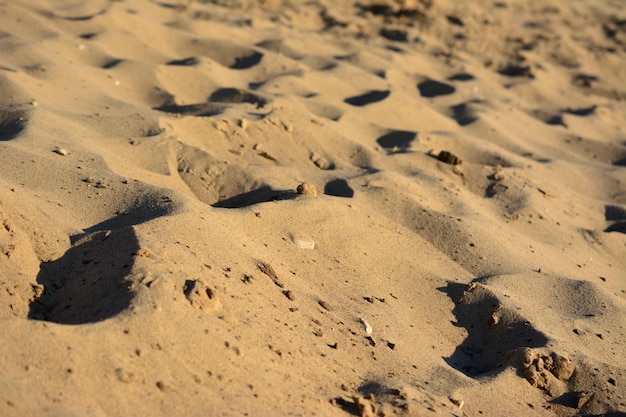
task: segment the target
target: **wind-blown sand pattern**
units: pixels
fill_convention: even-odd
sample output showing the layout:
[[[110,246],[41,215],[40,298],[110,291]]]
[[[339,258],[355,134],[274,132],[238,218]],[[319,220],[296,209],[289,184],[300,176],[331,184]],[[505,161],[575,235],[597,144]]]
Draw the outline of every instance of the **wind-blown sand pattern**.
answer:
[[[626,17],[621,0],[482,1],[422,0],[396,1],[78,1],[30,0],[0,3],[0,410],[0,416],[350,416],[601,416],[626,416]]]

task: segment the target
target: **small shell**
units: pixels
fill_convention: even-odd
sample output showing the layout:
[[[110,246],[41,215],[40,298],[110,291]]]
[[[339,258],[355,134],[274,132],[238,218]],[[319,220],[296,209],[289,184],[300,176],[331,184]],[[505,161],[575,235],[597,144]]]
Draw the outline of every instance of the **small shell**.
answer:
[[[367,334],[370,335],[373,333],[373,330],[370,324],[363,318],[359,318],[359,320],[363,325]]]
[[[315,242],[311,240],[306,240],[294,238],[293,241],[294,243],[298,248],[311,250],[316,248],[315,247]]]

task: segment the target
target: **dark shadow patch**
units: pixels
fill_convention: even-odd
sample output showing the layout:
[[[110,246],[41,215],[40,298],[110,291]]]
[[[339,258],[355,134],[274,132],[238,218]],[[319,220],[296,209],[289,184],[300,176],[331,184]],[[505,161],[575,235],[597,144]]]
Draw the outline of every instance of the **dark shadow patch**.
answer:
[[[622,233],[626,234],[626,221],[618,221],[605,229],[604,231],[607,232],[615,232]]]
[[[171,214],[173,209],[171,198],[164,196],[157,200],[145,202],[134,207],[131,207],[122,212],[118,212],[116,216],[99,223],[88,228],[84,229],[84,233],[75,235],[70,238],[72,244],[86,236],[97,232],[113,230],[125,229],[132,226],[141,224],[153,219]]]
[[[256,90],[267,84],[268,81],[266,79],[265,81],[253,82],[248,83],[248,86],[250,90]]]
[[[393,52],[400,53],[405,53],[405,51],[397,46],[393,45],[386,45],[385,48]]]
[[[455,87],[448,84],[443,83],[433,80],[426,80],[416,85],[422,97],[431,98],[444,95],[448,95],[452,94],[456,91]]]
[[[183,11],[185,10],[185,6],[181,4],[175,3],[155,2],[158,6],[169,9],[177,10],[178,11]]]
[[[250,206],[255,204],[272,201],[281,200],[288,200],[296,197],[296,193],[289,190],[276,190],[268,186],[263,186],[263,187],[222,200],[221,200],[211,205],[214,207],[223,208],[241,208]]]
[[[26,121],[22,112],[7,110],[0,110],[0,141],[8,141],[13,139],[17,137],[24,129],[26,125]]]
[[[395,13],[395,9],[391,6],[387,4],[381,3],[376,3],[369,5],[362,5],[357,3],[356,6],[361,9],[361,12],[368,12],[373,15],[380,16],[391,16]]]
[[[361,10],[359,10],[360,14],[367,13],[377,16],[381,16],[385,18],[385,20],[394,20],[396,19],[413,23],[416,22],[423,22],[427,20],[426,11],[432,7],[432,2],[422,0],[420,8],[416,8],[402,7],[398,9],[390,5],[385,4],[381,2],[376,2],[370,5],[356,4],[354,5]]]
[[[530,65],[525,65],[518,63],[511,62],[499,68],[498,72],[502,75],[510,77],[522,77],[532,79],[536,78]]]
[[[384,100],[390,95],[390,90],[373,90],[369,92],[358,96],[349,97],[343,101],[354,106],[363,106],[367,105]]]
[[[98,35],[98,33],[92,32],[88,33],[86,33],[79,36],[81,39],[90,40],[94,38]]]
[[[449,107],[451,108],[452,113],[451,117],[461,126],[465,126],[470,124],[478,120],[478,117],[475,112],[468,103],[463,103]]]
[[[377,381],[368,381],[363,384],[358,388],[358,392],[364,396],[373,395],[376,397],[381,397],[389,395],[400,395],[400,391],[397,389],[391,388]]]
[[[346,180],[342,179],[336,179],[331,181],[326,184],[324,190],[324,194],[339,197],[352,198],[354,194],[354,190],[349,186]]]
[[[464,25],[463,21],[458,17],[453,15],[447,15],[446,18],[447,21],[451,24],[456,26],[463,27]]]
[[[134,296],[127,278],[134,262],[134,256],[138,253],[139,243],[131,227],[107,232],[97,232],[85,235],[79,240],[59,259],[41,264],[37,282],[44,286],[44,292],[30,304],[29,318],[64,324],[81,324],[97,322],[113,317],[128,308]]]
[[[377,143],[382,147],[389,150],[400,152],[406,152],[411,145],[411,142],[416,139],[417,133],[413,131],[393,131],[382,136],[377,139]]]
[[[626,220],[626,208],[619,206],[609,205],[605,205],[605,221],[615,221]]]
[[[351,415],[356,416],[362,416],[360,409],[354,401],[349,401],[341,397],[333,398],[334,403],[345,412]]]
[[[484,196],[487,198],[492,198],[507,191],[509,188],[508,186],[498,181],[491,181],[487,187],[486,187]]]
[[[549,401],[551,404],[555,404],[574,409],[578,408],[577,407],[578,399],[580,395],[574,391],[569,391]],[[590,417],[587,414],[586,417]],[[602,415],[605,416],[605,414]]]
[[[97,322],[113,317],[128,308],[134,296],[131,286],[130,273],[136,256],[146,256],[140,249],[139,243],[132,226],[170,214],[173,210],[171,199],[167,195],[138,202],[123,213],[85,229],[83,233],[69,237],[72,247],[59,259],[41,264],[37,280],[44,288],[42,294],[30,304],[29,318],[64,324],[81,324]]]
[[[110,59],[101,66],[102,69],[111,69],[117,66],[124,61],[121,59]]]
[[[194,49],[196,54],[210,59],[225,67],[236,70],[243,70],[251,68],[259,64],[265,56],[260,52],[247,46],[226,40],[211,38],[204,38],[202,39],[196,39],[192,41],[191,45]]]
[[[235,58],[235,62],[229,67],[232,69],[238,69],[236,70],[246,69],[250,68],[259,64],[263,57],[262,53],[255,51],[247,55],[241,56]]]
[[[546,346],[548,340],[546,336],[532,327],[529,323],[510,309],[505,310],[493,293],[484,287],[479,285],[472,289],[468,285],[450,282],[447,287],[438,288],[449,296],[455,304],[453,312],[457,320],[453,325],[465,328],[469,335],[456,349],[450,357],[444,359],[450,366],[471,377],[475,378],[501,371],[511,353],[525,347],[534,348]],[[493,322],[493,315],[501,311],[499,322]]]
[[[613,161],[612,165],[617,166],[626,166],[626,158],[621,158],[614,161]]]
[[[381,36],[389,40],[400,42],[408,42],[408,35],[407,31],[399,29],[385,28],[381,28],[379,32],[380,36]]]
[[[541,110],[533,110],[532,114],[534,117],[543,122],[550,125],[558,125],[568,128],[564,121],[562,113],[560,112]]]
[[[166,65],[173,66],[194,66],[198,65],[200,61],[197,57],[189,57],[185,58],[176,60],[172,60],[166,63]]]
[[[467,73],[460,73],[452,76],[447,79],[447,80],[452,81],[460,81],[464,82],[469,81],[476,79],[474,75]]]
[[[231,103],[248,103],[256,105],[258,108],[262,108],[268,101],[256,94],[254,94],[245,90],[234,88],[222,88],[212,93],[208,99],[210,102]]]
[[[222,113],[227,107],[226,105],[215,103],[201,103],[199,104],[183,105],[169,104],[154,108],[154,110],[162,111],[162,112],[201,117],[211,117]]]
[[[564,127],[568,127],[567,126],[563,119],[563,116],[559,114],[560,115],[554,115],[544,120],[545,123],[551,125],[559,125]]]
[[[580,73],[573,76],[572,81],[573,84],[579,87],[585,88],[589,88],[593,86],[593,82],[594,83],[600,80],[598,76],[582,73]]]
[[[69,21],[86,21],[94,19],[94,18],[104,14],[107,13],[108,9],[104,9],[92,14],[80,16],[69,16],[55,15],[55,17],[61,19]]]
[[[583,108],[571,109],[573,108],[568,108],[562,111],[565,113],[577,116],[588,116],[595,113],[597,106],[595,105],[591,105],[593,106]]]

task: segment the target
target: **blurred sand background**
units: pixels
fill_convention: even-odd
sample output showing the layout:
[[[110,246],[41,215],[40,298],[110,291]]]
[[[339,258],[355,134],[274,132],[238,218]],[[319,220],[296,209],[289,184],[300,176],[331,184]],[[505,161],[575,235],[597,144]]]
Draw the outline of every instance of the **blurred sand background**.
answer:
[[[0,3],[0,416],[626,416],[626,13],[621,0],[480,0],[330,1],[25,0]]]

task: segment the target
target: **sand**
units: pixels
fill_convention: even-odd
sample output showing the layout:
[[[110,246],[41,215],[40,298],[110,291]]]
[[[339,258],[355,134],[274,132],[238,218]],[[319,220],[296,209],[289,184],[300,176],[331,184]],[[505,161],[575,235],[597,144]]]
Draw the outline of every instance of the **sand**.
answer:
[[[626,416],[626,15],[620,0],[482,1],[458,2],[451,0],[359,1],[24,0],[0,2],[0,415],[5,416],[575,416]]]

